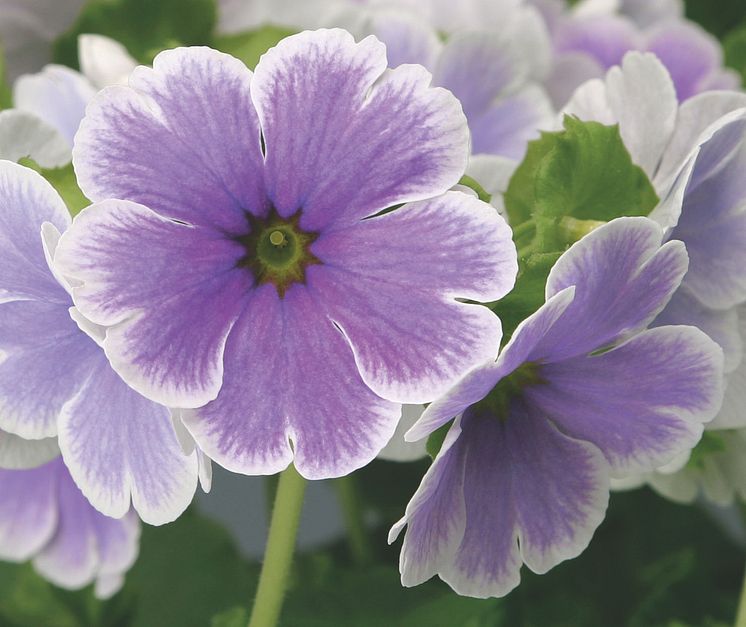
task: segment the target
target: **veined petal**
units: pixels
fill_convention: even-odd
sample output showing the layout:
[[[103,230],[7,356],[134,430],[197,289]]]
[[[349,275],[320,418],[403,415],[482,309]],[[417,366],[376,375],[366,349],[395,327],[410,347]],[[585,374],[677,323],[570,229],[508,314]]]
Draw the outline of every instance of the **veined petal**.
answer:
[[[84,210],[61,239],[55,255],[55,266],[74,283],[73,294],[77,308],[94,323],[109,326],[103,345],[114,368],[123,379],[145,396],[164,405],[189,408],[203,405],[217,395],[223,376],[223,351],[227,334],[246,302],[253,280],[250,272],[236,266],[245,252],[240,244],[204,227],[193,227],[164,218],[144,207],[131,202],[111,200],[98,203]]]
[[[91,102],[76,138],[73,156],[78,181],[86,196],[94,201],[116,198],[141,203],[162,215],[191,224],[208,225],[217,230],[242,233],[246,223],[245,210],[260,215],[268,210],[262,190],[262,159],[258,122],[250,97],[252,74],[241,62],[231,56],[206,48],[179,48],[159,53],[152,68],[138,67],[130,77],[129,86],[113,86],[102,91]]]
[[[443,193],[458,182],[466,167],[468,155],[468,128],[459,102],[446,90],[429,87],[431,75],[420,67],[405,65],[386,73],[385,46],[372,36],[356,44],[349,33],[341,30],[321,30],[288,37],[266,53],[258,64],[251,88],[266,144],[266,182],[268,195],[281,215],[290,216],[302,208],[301,227],[315,232],[333,225],[345,226],[397,204],[424,199]]]
[[[14,162],[28,156],[42,167],[49,168],[55,168],[63,166],[69,163],[71,159],[71,144],[50,124],[31,113],[14,109],[0,111],[0,159],[8,160]]]
[[[544,382],[525,388],[526,399],[555,422],[560,429],[569,436],[593,443],[605,454],[615,477],[653,470],[694,446],[701,436],[704,425],[718,413],[723,397],[723,360],[721,348],[701,331],[695,328],[668,326],[645,331],[618,347],[598,355],[583,356],[541,366],[540,375]]]
[[[431,401],[446,391],[458,378],[475,365],[495,358],[501,333],[499,321],[489,310],[480,306],[456,302],[456,298],[487,301],[501,298],[512,288],[518,265],[508,226],[491,206],[465,194],[451,192],[434,200],[411,204],[379,217],[364,221],[350,229],[338,230],[323,236],[314,244],[313,251],[324,264],[308,269],[308,288],[328,315],[342,330],[352,346],[357,364],[366,383],[378,394],[395,402],[420,403]]]
[[[196,452],[188,456],[183,453],[175,435],[168,410],[142,397],[126,385],[112,369],[102,353],[97,364],[85,385],[62,409],[59,420],[59,441],[65,462],[78,486],[94,507],[108,517],[122,518],[132,505],[145,523],[156,525],[174,521],[191,502],[197,486],[198,465]]]
[[[370,462],[391,438],[401,413],[400,406],[379,398],[364,385],[357,371],[350,348],[341,333],[323,314],[303,286],[292,286],[281,300],[273,286],[267,285],[258,289],[230,335],[225,352],[226,372],[224,384],[216,400],[202,408],[184,413],[183,420],[200,447],[210,458],[230,470],[247,474],[272,474],[284,469],[292,460],[303,477],[314,479],[342,476]]]
[[[646,218],[619,218],[593,231],[576,243],[560,258],[552,269],[547,280],[546,293],[548,298],[569,286],[575,285],[575,298],[564,316],[551,329],[534,352],[534,357],[550,360],[584,354],[612,344],[646,327],[663,309],[679,286],[687,268],[688,261],[685,248],[681,242],[671,241],[661,245],[664,231],[654,222]]]

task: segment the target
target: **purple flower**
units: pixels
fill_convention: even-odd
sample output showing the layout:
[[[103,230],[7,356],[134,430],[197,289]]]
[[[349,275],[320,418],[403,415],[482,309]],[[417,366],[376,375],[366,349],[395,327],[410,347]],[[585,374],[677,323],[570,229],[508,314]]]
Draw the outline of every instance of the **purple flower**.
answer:
[[[698,442],[705,422],[715,416],[722,398],[722,350],[701,331],[690,327],[666,327],[644,330],[665,305],[687,270],[687,255],[681,242],[662,243],[663,229],[647,218],[621,218],[595,230],[568,250],[551,271],[546,287],[547,304],[520,325],[498,359],[473,370],[448,394],[431,404],[408,436],[416,440],[456,417],[440,452],[408,506],[404,518],[392,529],[391,540],[407,525],[400,561],[403,584],[416,585],[437,574],[461,594],[483,597],[504,595],[518,584],[521,563],[542,574],[561,561],[580,554],[605,514],[610,478],[660,466]]]
[[[69,589],[79,589],[95,582],[95,593],[98,598],[109,598],[121,588],[126,571],[133,565],[139,550],[140,523],[132,511],[119,520],[105,517],[93,508],[77,488],[60,457],[40,467],[29,470],[0,470],[0,560],[23,562],[31,559],[38,573],[56,585]]]
[[[205,48],[184,48],[160,53],[152,68],[137,68],[126,87],[108,87],[92,102],[75,141],[74,162],[83,192],[97,203],[79,215],[60,243],[56,266],[74,282],[74,301],[87,318],[107,328],[103,346],[115,370],[133,387],[155,401],[185,409],[184,420],[201,449],[229,470],[250,474],[276,473],[292,461],[308,479],[343,475],[369,462],[391,437],[404,403],[423,403],[439,396],[472,366],[494,357],[501,333],[500,322],[487,308],[462,301],[497,300],[511,289],[518,266],[509,228],[491,207],[466,194],[446,191],[462,176],[468,156],[468,129],[458,101],[447,91],[429,87],[430,75],[418,65],[388,71],[384,45],[372,37],[357,44],[344,30],[307,32],[286,39],[263,56],[254,74],[233,57]]]
[[[103,330],[82,317],[73,306],[68,284],[50,269],[58,239],[71,220],[63,201],[41,176],[12,162],[0,162],[0,428],[8,434],[0,434],[0,465],[21,467],[45,461],[53,444],[48,440],[57,436],[64,460],[80,489],[99,511],[116,518],[126,515],[131,503],[146,523],[159,524],[173,520],[188,506],[196,488],[198,469],[197,455],[184,456],[174,433],[168,409],[141,397],[125,384],[111,368],[98,343],[103,339]],[[23,440],[37,441],[36,446]]]

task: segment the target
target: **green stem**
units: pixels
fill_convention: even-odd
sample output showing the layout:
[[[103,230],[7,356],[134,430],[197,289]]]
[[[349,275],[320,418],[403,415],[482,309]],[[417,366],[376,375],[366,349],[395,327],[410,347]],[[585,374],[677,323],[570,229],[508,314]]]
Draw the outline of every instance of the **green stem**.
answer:
[[[735,627],[746,627],[746,575],[745,573],[742,586],[735,625]]]
[[[354,563],[359,566],[364,566],[372,562],[372,551],[365,525],[362,508],[359,497],[355,479],[351,474],[335,480],[339,501],[342,508],[348,539],[349,547]]]
[[[292,464],[281,473],[277,489],[264,559],[256,596],[248,627],[276,627],[287,587],[306,484]]]

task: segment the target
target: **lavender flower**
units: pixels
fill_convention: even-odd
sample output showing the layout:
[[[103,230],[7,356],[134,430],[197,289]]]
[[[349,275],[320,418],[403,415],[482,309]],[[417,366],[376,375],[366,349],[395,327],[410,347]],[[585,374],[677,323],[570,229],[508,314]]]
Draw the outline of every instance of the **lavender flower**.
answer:
[[[722,350],[700,330],[689,327],[666,327],[644,330],[665,305],[686,272],[688,258],[681,242],[662,243],[662,228],[646,218],[620,218],[596,230],[568,249],[551,271],[546,287],[547,304],[520,325],[498,359],[473,370],[451,391],[428,407],[419,424],[407,434],[411,439],[421,438],[455,417],[442,448],[407,508],[405,516],[391,531],[391,541],[407,525],[400,563],[403,585],[416,585],[437,574],[460,594],[482,597],[504,595],[518,584],[521,563],[542,574],[561,561],[578,555],[586,547],[606,508],[610,476],[622,476],[664,464],[699,441],[704,423],[715,415],[722,399]]]
[[[132,511],[119,520],[105,517],[92,507],[74,483],[60,457],[40,467],[29,470],[0,470],[0,560],[23,562],[33,559],[33,564],[38,573],[56,585],[69,589],[79,589],[95,582],[95,596],[108,599],[122,587],[125,572],[134,564],[139,548],[140,523]]]
[[[184,456],[175,436],[168,410],[141,397],[127,386],[111,368],[99,344],[103,339],[103,330],[82,317],[72,305],[68,283],[49,269],[60,234],[71,222],[63,201],[41,175],[11,162],[0,162],[0,429],[18,438],[2,435],[4,465],[16,467],[44,461],[50,438],[57,436],[63,457],[80,489],[97,509],[113,518],[124,516],[132,505],[146,522],[158,525],[175,519],[189,505],[196,487],[198,472],[197,455]],[[39,441],[35,452],[25,440]]]
[[[176,49],[159,54],[152,69],[137,68],[128,87],[108,87],[91,103],[76,140],[74,161],[82,190],[97,203],[80,214],[59,245],[56,266],[75,283],[73,300],[88,319],[107,328],[103,344],[113,366],[129,384],[153,400],[184,409],[185,424],[206,454],[230,470],[250,474],[275,473],[292,461],[308,479],[343,475],[369,462],[391,437],[404,403],[422,403],[437,397],[472,366],[494,356],[501,332],[499,320],[486,308],[457,299],[495,300],[512,288],[517,264],[509,228],[491,207],[462,192],[446,192],[462,176],[468,155],[468,130],[458,102],[445,90],[429,88],[430,75],[420,66],[405,66],[386,72],[385,47],[373,37],[356,44],[347,32],[334,30],[303,33],[286,39],[263,56],[254,74],[233,57],[205,48]]]

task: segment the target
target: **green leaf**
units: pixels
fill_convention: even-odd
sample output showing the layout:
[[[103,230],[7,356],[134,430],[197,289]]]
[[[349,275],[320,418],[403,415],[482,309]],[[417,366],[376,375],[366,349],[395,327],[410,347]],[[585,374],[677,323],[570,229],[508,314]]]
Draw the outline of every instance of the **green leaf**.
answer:
[[[82,209],[91,204],[80,189],[77,182],[72,163],[61,168],[53,169],[46,169],[42,168],[32,160],[28,158],[24,158],[19,161],[20,164],[35,170],[47,179],[62,197],[66,204],[72,216],[77,215]]]
[[[211,619],[210,627],[246,627],[249,620],[249,613],[244,607],[234,607],[215,616]]]
[[[491,195],[482,187],[480,183],[473,178],[467,175],[464,175],[459,182],[460,185],[467,187],[473,190],[477,195],[479,199],[485,202],[489,203],[491,200]]]
[[[556,221],[564,217],[571,217],[577,220],[607,221],[621,216],[648,215],[658,202],[656,193],[643,170],[634,164],[620,136],[618,126],[605,126],[596,122],[584,122],[566,115],[563,131],[542,134],[540,139],[530,142],[526,157],[511,180],[505,198],[511,225],[516,226],[533,218]],[[552,252],[545,248],[539,252]]]
[[[74,26],[54,44],[54,58],[56,62],[78,68],[77,41],[80,34],[92,33],[108,36],[122,43],[137,60],[148,65],[159,51],[181,45],[205,45],[210,43],[212,31],[216,21],[216,9],[214,0],[95,0],[87,4]]]
[[[491,304],[490,308],[500,317],[503,327],[503,344],[507,343],[517,327],[521,322],[540,308],[545,303],[545,286],[549,272],[562,253],[556,252],[552,253],[532,253],[525,257],[519,259],[519,271],[514,290],[501,300]]]
[[[432,433],[429,436],[426,443],[426,450],[431,459],[435,459],[442,447],[448,432],[454,421],[450,421]]]
[[[231,35],[224,35],[216,37],[213,42],[214,47],[232,55],[244,62],[250,69],[254,69],[259,60],[260,56],[284,38],[295,33],[295,31],[275,26],[266,26],[257,30]]]
[[[723,41],[726,65],[736,70],[741,76],[743,82],[746,82],[746,22],[743,22],[739,27],[731,31]]]

